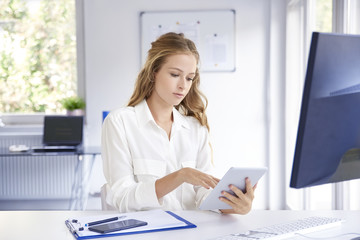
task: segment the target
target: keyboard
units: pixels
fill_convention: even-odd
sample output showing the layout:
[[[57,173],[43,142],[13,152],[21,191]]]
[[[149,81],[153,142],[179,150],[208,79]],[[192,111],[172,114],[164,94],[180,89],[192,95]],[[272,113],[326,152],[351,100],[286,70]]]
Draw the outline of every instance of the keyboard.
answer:
[[[305,234],[322,230],[330,228],[341,225],[344,220],[339,218],[319,217],[310,217],[306,218],[293,221],[261,228],[256,229],[241,233],[237,233],[223,236],[213,239],[216,240],[254,240],[259,239],[272,240],[285,239],[291,237],[297,236],[297,234]]]

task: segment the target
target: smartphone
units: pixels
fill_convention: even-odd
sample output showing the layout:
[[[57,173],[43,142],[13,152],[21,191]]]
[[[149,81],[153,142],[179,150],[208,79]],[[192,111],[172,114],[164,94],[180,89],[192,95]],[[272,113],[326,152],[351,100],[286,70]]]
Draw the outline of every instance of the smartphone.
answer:
[[[134,219],[127,219],[129,220],[125,220],[116,222],[109,223],[93,226],[88,228],[88,230],[99,233],[106,233],[123,230],[147,225],[147,222],[142,221]]]

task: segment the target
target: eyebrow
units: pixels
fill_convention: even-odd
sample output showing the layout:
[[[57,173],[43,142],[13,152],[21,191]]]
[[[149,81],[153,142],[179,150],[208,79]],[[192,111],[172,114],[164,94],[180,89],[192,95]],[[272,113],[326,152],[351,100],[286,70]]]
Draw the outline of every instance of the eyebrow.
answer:
[[[171,67],[168,69],[177,70],[181,72],[182,72],[184,71],[180,69],[175,67]],[[197,74],[195,72],[192,72],[188,74],[195,74],[193,75]]]

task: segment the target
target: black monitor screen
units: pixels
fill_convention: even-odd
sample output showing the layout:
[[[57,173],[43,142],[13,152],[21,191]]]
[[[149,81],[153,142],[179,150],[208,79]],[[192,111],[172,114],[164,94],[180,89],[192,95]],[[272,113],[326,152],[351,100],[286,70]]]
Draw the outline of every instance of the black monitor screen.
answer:
[[[82,143],[83,129],[83,116],[45,116],[44,123],[43,143],[46,145],[78,145]]]
[[[300,188],[360,178],[360,36],[354,35],[315,33],[312,37],[305,82],[293,165],[290,187]]]

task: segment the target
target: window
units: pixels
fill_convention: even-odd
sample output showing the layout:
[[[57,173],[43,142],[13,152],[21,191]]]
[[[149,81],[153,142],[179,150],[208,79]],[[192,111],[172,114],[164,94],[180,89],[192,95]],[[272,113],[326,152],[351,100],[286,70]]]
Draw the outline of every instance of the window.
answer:
[[[76,95],[77,91],[76,27],[75,10],[75,0],[2,0],[0,4],[0,113],[58,113],[62,111],[61,100],[65,97]]]
[[[349,3],[348,10],[347,19],[348,24],[346,32],[352,34],[360,34],[360,2],[357,0],[350,0]]]
[[[311,27],[313,31],[324,32],[332,32],[333,6],[332,1],[330,0],[312,0],[313,15],[311,16],[313,20],[313,26]]]

